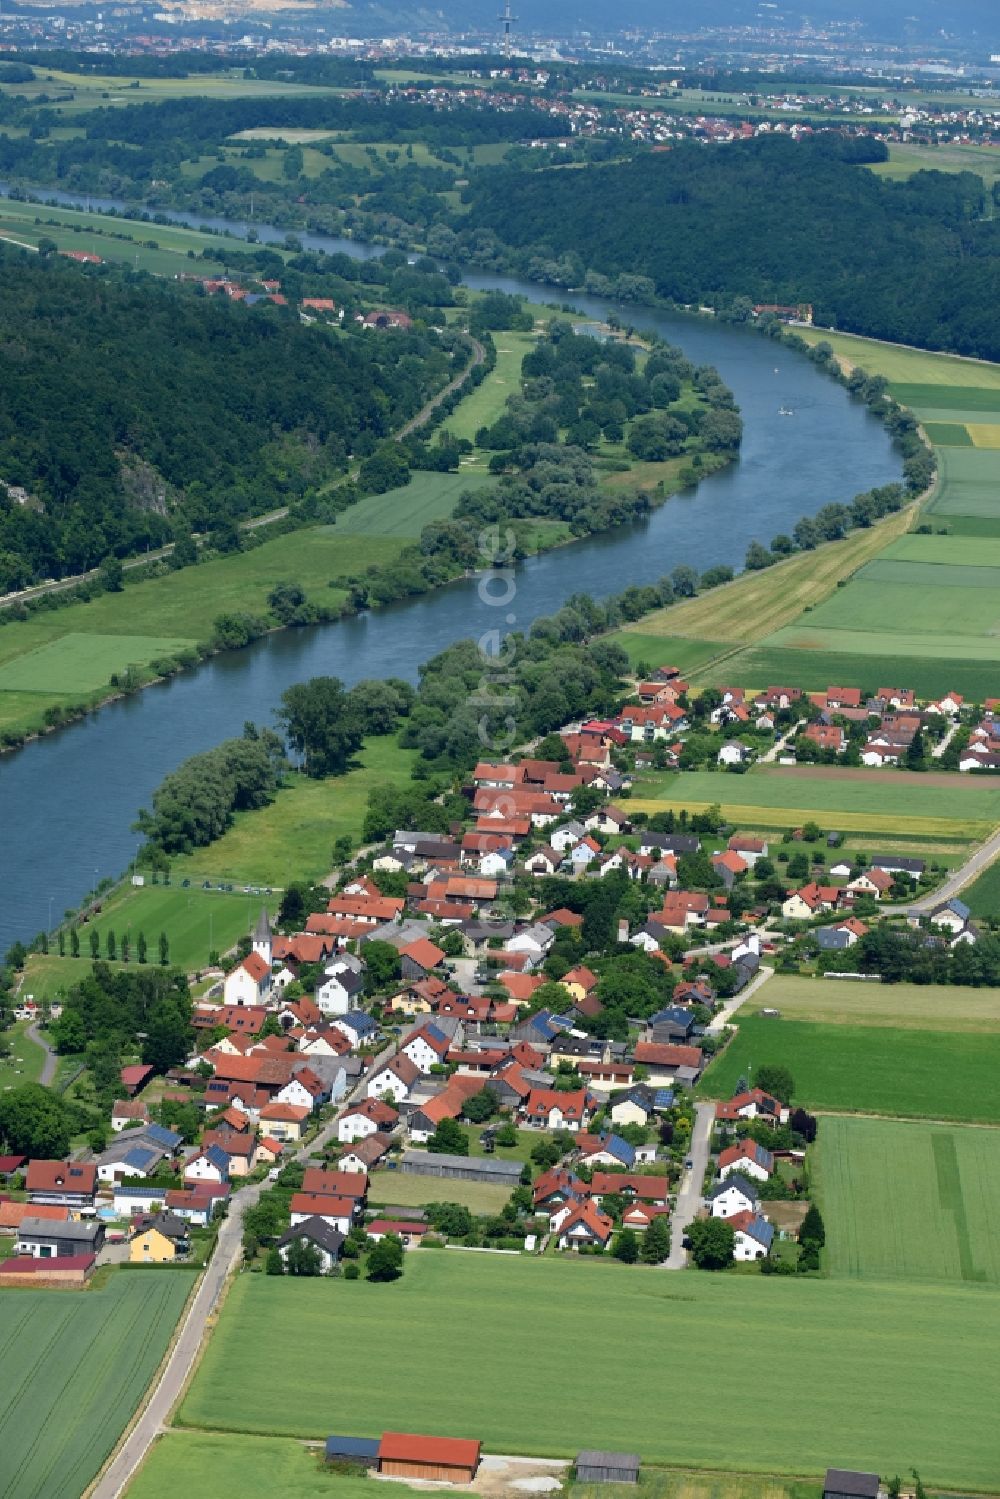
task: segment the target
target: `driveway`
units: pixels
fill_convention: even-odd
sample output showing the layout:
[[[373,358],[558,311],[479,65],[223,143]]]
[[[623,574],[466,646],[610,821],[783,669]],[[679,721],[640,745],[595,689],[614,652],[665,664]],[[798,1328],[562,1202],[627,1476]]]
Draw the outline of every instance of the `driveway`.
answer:
[[[55,1075],[58,1063],[58,1059],[56,1054],[49,1045],[47,1040],[39,1028],[38,1022],[34,1021],[26,1028],[26,1035],[30,1040],[43,1049],[45,1056],[39,1080],[42,1085],[47,1087],[51,1085]]]
[[[687,1229],[703,1206],[702,1187],[710,1153],[711,1136],[715,1113],[714,1102],[699,1102],[696,1107],[696,1116],[689,1155],[693,1163],[685,1172],[671,1218],[671,1251],[662,1268],[676,1271],[686,1267],[689,1258],[682,1242]]]
[[[719,1033],[730,1021],[732,1017],[757,991],[774,974],[774,969],[766,965],[761,965],[755,977],[735,996],[729,1000],[712,1019],[706,1028],[707,1033]]]

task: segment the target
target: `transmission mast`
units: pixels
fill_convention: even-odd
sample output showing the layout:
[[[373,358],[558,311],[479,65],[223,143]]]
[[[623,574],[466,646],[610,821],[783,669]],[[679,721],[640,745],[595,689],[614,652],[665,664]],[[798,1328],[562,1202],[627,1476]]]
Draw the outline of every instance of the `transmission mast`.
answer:
[[[503,22],[503,53],[505,60],[509,62],[511,57],[511,23],[519,19],[511,14],[510,0],[504,0],[504,8],[498,19]]]

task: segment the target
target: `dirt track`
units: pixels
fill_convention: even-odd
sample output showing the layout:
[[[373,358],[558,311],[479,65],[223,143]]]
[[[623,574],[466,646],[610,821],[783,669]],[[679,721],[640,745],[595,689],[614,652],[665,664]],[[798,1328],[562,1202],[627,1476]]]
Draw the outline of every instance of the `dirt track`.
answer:
[[[937,787],[944,789],[955,789],[981,785],[981,780],[959,772],[927,772],[894,770],[888,773],[865,767],[807,765],[769,768],[766,775],[791,779],[844,780],[869,780],[882,774],[886,777],[887,783]]]

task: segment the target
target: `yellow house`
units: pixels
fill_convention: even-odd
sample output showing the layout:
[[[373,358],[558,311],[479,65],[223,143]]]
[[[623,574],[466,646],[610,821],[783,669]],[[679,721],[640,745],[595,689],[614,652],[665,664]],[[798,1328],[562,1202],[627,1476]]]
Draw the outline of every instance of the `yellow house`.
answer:
[[[414,1014],[429,1014],[433,1011],[430,1003],[423,997],[414,992],[413,988],[406,988],[392,998],[390,1002],[390,1010],[397,1013]]]
[[[134,1264],[152,1264],[172,1262],[181,1252],[185,1252],[188,1246],[188,1226],[185,1221],[172,1214],[163,1213],[158,1215],[147,1223],[132,1239],[130,1245],[130,1262]]]
[[[593,972],[583,965],[579,965],[566,973],[559,982],[566,988],[575,1002],[583,999],[598,985],[598,978]]]

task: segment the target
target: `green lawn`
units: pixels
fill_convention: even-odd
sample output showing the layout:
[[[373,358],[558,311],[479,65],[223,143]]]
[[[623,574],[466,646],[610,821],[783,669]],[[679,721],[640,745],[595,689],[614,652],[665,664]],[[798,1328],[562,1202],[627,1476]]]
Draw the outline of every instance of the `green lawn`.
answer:
[[[375,1172],[370,1181],[369,1201],[372,1206],[394,1206],[421,1207],[428,1203],[445,1201],[459,1203],[477,1215],[498,1214],[510,1198],[510,1190],[504,1186],[485,1182],[444,1181],[438,1178],[394,1171]]]
[[[698,1091],[707,1097],[728,1098],[735,1092],[737,1082],[767,1063],[788,1066],[796,1083],[795,1101],[808,1108],[973,1123],[1000,1123],[1000,1091],[995,1083],[1000,1065],[1000,1031],[983,1034],[841,1024],[835,1025],[751,1016],[741,1021],[735,1038],[704,1075]]]
[[[476,470],[461,470],[456,473],[415,472],[407,485],[378,495],[368,496],[342,513],[334,527],[320,527],[314,535],[327,533],[341,537],[353,536],[416,539],[429,522],[450,517],[461,494],[495,483],[493,477]]]
[[[172,862],[172,880],[175,884],[186,876],[196,883],[207,877],[243,884],[270,885],[322,879],[331,870],[333,842],[343,834],[359,840],[370,791],[378,785],[407,785],[416,751],[400,749],[396,738],[370,738],[357,758],[357,767],[343,776],[317,781],[294,773],[270,806],[256,811],[236,814],[233,827],[215,843]]]
[[[4,1398],[0,1421],[0,1496],[4,1499],[79,1499],[118,1439],[161,1360],[194,1279],[186,1272],[116,1272],[101,1289],[84,1292],[8,1290],[0,1301],[0,1351],[4,1374]]]
[[[779,1009],[784,1020],[936,1031],[994,1033],[1000,1026],[1000,988],[979,989],[965,986],[867,983],[775,974],[755,996],[747,1011],[751,1017],[760,1006]]]
[[[796,328],[795,332],[811,344],[827,341],[837,355],[873,374],[882,374],[892,383],[897,399],[907,404],[913,386],[920,386],[924,393],[916,404],[944,405],[949,403],[940,397],[942,391],[957,387],[967,397],[971,389],[995,391],[999,395],[996,404],[1000,408],[1000,366],[983,361],[942,354],[818,328]],[[978,405],[977,401],[963,400],[962,404]]]
[[[91,930],[99,934],[101,957],[106,955],[107,932],[114,930],[119,945],[124,934],[129,933],[132,945],[131,962],[136,963],[135,945],[138,932],[144,932],[148,943],[148,962],[158,962],[158,941],[161,930],[168,934],[170,963],[189,971],[207,964],[210,951],[226,952],[241,937],[251,932],[264,904],[274,916],[278,903],[277,898],[240,892],[205,891],[197,883],[186,889],[181,887],[182,875],[173,873],[170,887],[147,885],[139,889],[128,886],[105,902],[100,915],[87,923],[80,933],[82,959],[90,959],[89,939]],[[64,957],[67,969],[78,970],[81,962]]]
[[[414,1251],[408,1256],[404,1278],[391,1286],[245,1275],[237,1279],[181,1409],[182,1422],[197,1427],[323,1438],[331,1429],[366,1436],[389,1428],[480,1437],[489,1451],[572,1456],[583,1445],[638,1451],[648,1461],[744,1472],[822,1473],[830,1461],[886,1473],[917,1467],[928,1485],[995,1488],[998,1454],[995,1420],[996,1345],[1000,1332],[1000,1295],[988,1288],[929,1284],[810,1281],[669,1273],[603,1261]],[[730,1365],[739,1346],[777,1378],[741,1381],[731,1397],[719,1398],[720,1370]],[[343,1379],[324,1362],[332,1342],[347,1350],[361,1350],[375,1378]],[[279,1379],[246,1378],[268,1348],[297,1350]],[[447,1370],[448,1399],[442,1399],[439,1379],[415,1377],[417,1357],[421,1368]],[[595,1368],[614,1399],[595,1398]]]
[[[815,1178],[827,1230],[826,1267],[834,1276],[882,1280],[923,1278],[1000,1285],[1000,1196],[995,1189],[1000,1169],[1000,1131],[857,1119],[827,1118],[821,1121]]]
[[[128,1499],[176,1499],[180,1493],[187,1499],[219,1499],[219,1495],[239,1495],[241,1499],[340,1499],[367,1499],[373,1486],[363,1474],[355,1477],[326,1470],[321,1449],[309,1448],[296,1440],[216,1433],[168,1431],[161,1436],[127,1491]]]
[[[25,1083],[38,1081],[42,1070],[45,1054],[43,1048],[26,1036],[28,1021],[18,1021],[8,1030],[2,1033],[2,1040],[10,1044],[11,1055],[0,1060],[0,1093]]]

